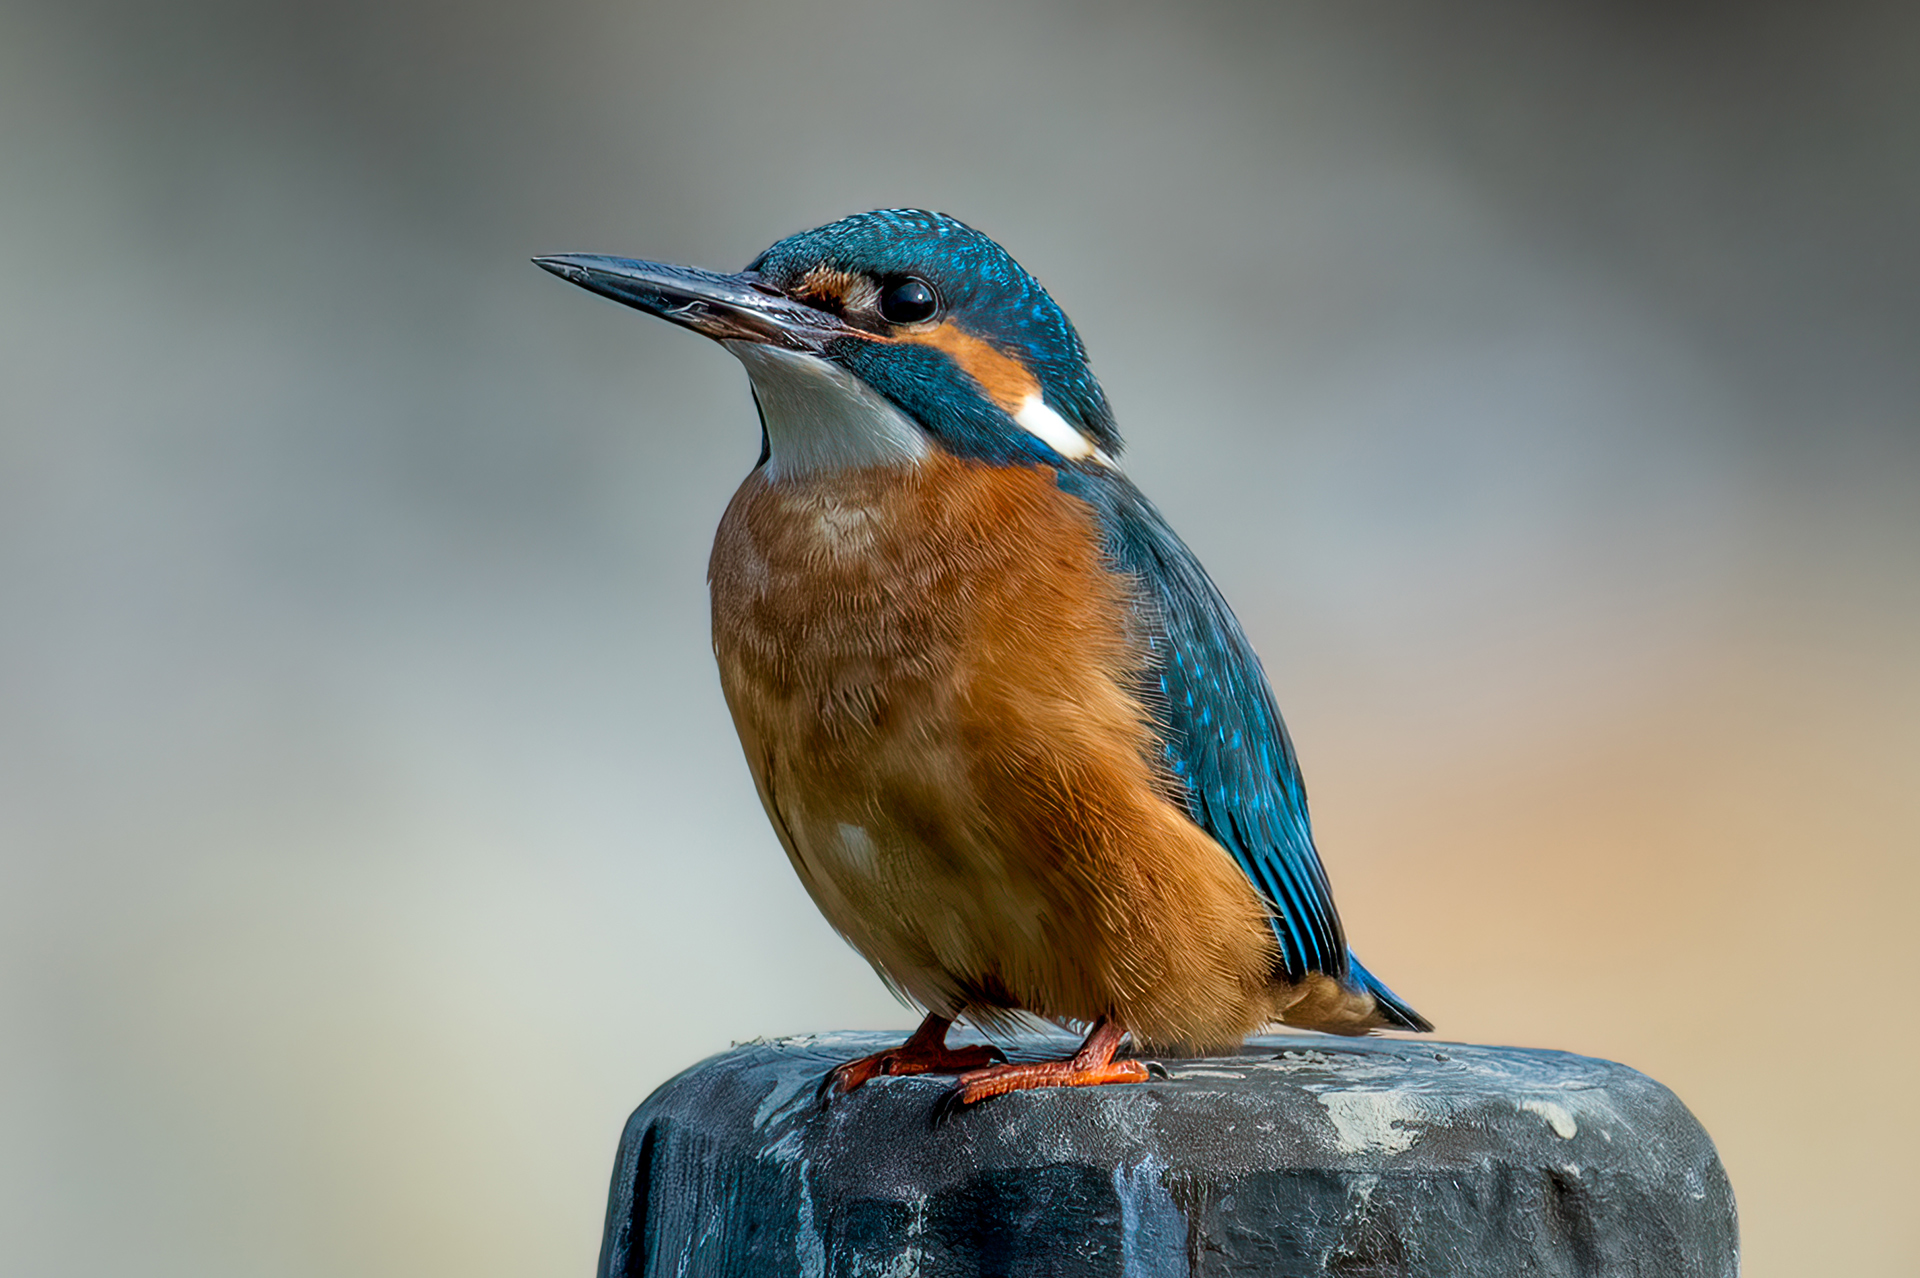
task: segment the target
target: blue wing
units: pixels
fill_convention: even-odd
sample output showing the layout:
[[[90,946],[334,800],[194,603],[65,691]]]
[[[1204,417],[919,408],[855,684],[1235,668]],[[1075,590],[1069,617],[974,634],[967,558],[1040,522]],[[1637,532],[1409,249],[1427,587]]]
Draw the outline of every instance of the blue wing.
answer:
[[[1294,750],[1258,659],[1224,599],[1197,560],[1143,495],[1124,477],[1063,470],[1060,486],[1092,504],[1098,512],[1111,558],[1137,583],[1141,635],[1154,658],[1143,693],[1161,723],[1166,765],[1185,789],[1189,812],[1232,856],[1270,905],[1281,956],[1278,974],[1297,982],[1311,971],[1346,979],[1350,966],[1345,937],[1311,833],[1306,797]]]
[[[1227,850],[1268,904],[1280,955],[1274,974],[1293,983],[1316,971],[1373,994],[1385,1024],[1425,1032],[1432,1026],[1359,963],[1349,951],[1326,876],[1314,846],[1304,786],[1290,739],[1258,658],[1218,588],[1153,505],[1123,475],[1089,469],[1060,469],[1060,487],[1094,507],[1114,566],[1136,582],[1137,623],[1152,659],[1140,693],[1160,724],[1166,766],[1183,787],[1190,816]]]

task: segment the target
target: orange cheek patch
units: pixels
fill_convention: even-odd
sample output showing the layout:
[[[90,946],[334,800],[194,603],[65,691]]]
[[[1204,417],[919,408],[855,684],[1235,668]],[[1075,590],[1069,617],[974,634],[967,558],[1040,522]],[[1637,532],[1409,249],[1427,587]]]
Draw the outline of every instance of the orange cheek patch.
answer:
[[[927,332],[906,336],[900,340],[932,346],[942,351],[979,384],[992,400],[1011,415],[1017,414],[1026,401],[1040,392],[1037,380],[1020,361],[983,340],[965,332],[950,322],[944,322]]]

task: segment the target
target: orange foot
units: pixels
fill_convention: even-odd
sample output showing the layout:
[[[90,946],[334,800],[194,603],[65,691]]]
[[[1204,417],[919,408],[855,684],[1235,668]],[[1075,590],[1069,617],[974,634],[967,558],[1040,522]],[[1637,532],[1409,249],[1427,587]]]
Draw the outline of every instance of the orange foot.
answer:
[[[1001,1064],[973,1070],[961,1075],[954,1089],[941,1102],[939,1115],[946,1116],[981,1100],[1019,1090],[1067,1086],[1089,1086],[1147,1081],[1151,1073],[1147,1064],[1137,1060],[1117,1061],[1113,1059],[1127,1031],[1107,1017],[1098,1019],[1080,1049],[1070,1059],[1035,1063]]]
[[[897,1076],[975,1070],[1006,1057],[991,1045],[979,1045],[956,1049],[947,1047],[944,1041],[952,1019],[930,1014],[902,1046],[839,1065],[827,1075],[823,1091],[830,1094],[845,1094],[880,1075]]]

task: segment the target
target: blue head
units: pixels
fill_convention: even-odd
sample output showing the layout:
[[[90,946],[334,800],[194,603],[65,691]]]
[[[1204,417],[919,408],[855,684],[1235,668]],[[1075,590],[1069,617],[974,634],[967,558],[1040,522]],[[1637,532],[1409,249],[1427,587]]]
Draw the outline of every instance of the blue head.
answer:
[[[719,340],[742,359],[753,379],[767,437],[767,465],[790,472],[908,460],[937,448],[962,457],[1002,464],[1104,466],[1120,448],[1112,416],[1071,323],[1035,279],[992,240],[947,215],[915,210],[884,210],[860,214],[778,241],[737,275],[579,254],[535,260],[561,277]]]

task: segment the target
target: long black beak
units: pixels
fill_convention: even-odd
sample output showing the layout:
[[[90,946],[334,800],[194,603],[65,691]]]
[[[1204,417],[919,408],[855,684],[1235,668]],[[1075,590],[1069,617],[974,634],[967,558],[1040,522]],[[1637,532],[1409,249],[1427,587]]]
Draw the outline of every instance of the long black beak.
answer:
[[[729,275],[682,266],[585,254],[566,254],[532,258],[537,266],[593,292],[680,325],[720,342],[747,341],[817,354],[832,338],[850,331],[840,317],[793,300],[751,272]]]

